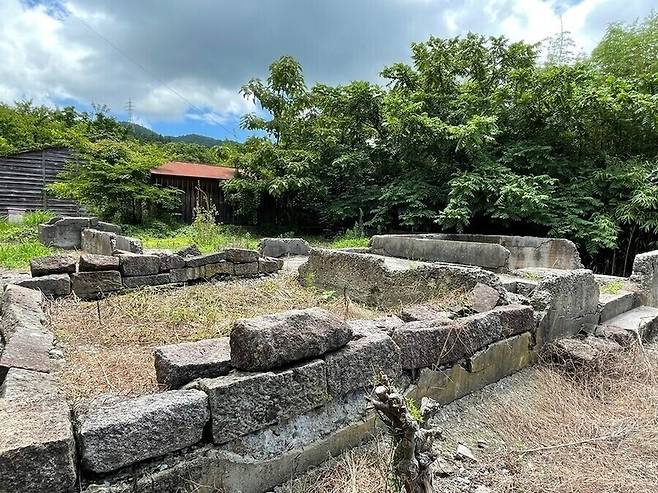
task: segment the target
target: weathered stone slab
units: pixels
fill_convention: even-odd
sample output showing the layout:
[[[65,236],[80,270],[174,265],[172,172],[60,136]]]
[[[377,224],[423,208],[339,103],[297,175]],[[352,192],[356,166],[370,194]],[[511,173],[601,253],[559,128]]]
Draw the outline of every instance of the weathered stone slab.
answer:
[[[122,228],[118,225],[111,223],[100,221],[98,221],[94,226],[95,229],[105,232],[114,233],[118,235],[122,235]]]
[[[532,293],[531,303],[538,313],[537,343],[539,347],[548,342],[561,338],[570,337],[581,332],[592,333],[597,325],[599,317],[599,287],[591,271],[583,269],[568,271],[554,271],[547,273]]]
[[[231,362],[229,338],[223,337],[215,339],[208,339],[192,342],[163,346],[156,348],[154,355],[155,362],[156,378],[159,383],[170,388],[179,388],[197,378],[210,378],[227,375],[232,368]]]
[[[160,258],[155,255],[123,254],[119,255],[120,269],[122,276],[144,276],[158,274],[160,269]]]
[[[0,491],[10,493],[16,492],[45,493],[73,491],[76,480],[75,444],[71,427],[69,409],[65,401],[43,397],[42,401],[13,399],[0,399]]]
[[[584,339],[574,338],[566,338],[557,340],[548,345],[548,354],[553,358],[562,363],[574,367],[592,367],[603,362],[612,355],[622,352],[622,346],[614,340],[592,336],[588,336]]]
[[[201,252],[197,245],[193,244],[192,244],[181,249],[174,253],[184,258],[192,257],[201,255]]]
[[[258,251],[254,250],[238,248],[226,248],[223,253],[225,254],[225,259],[230,262],[237,263],[247,263],[258,262],[260,255]]]
[[[419,321],[441,319],[450,319],[454,318],[454,314],[450,312],[442,310],[440,308],[427,304],[416,304],[405,307],[401,310],[399,317],[405,322]]]
[[[304,413],[327,402],[328,396],[325,363],[319,359],[279,372],[253,373],[234,371],[225,376],[209,379],[203,379],[199,381],[200,388],[208,394],[211,409],[213,442],[218,444],[225,443],[235,438],[277,423],[281,421]]]
[[[81,248],[81,233],[84,229],[92,227],[99,222],[96,218],[84,217],[56,217],[43,224],[39,225],[39,235],[42,243],[58,248],[67,249]]]
[[[283,261],[280,259],[268,257],[262,257],[258,259],[258,272],[268,274],[276,272],[283,267]]]
[[[53,335],[49,333],[44,332],[40,326],[22,326],[15,331],[7,343],[0,357],[0,375],[3,369],[18,368],[43,372],[50,372],[49,357],[49,352],[53,343]]]
[[[632,273],[630,280],[636,283],[640,286],[646,297],[646,304],[650,306],[658,306],[658,250],[637,254],[634,259]]]
[[[386,333],[379,333],[360,338],[349,342],[346,347],[325,356],[327,371],[327,391],[334,398],[355,390],[371,389],[375,383],[376,378],[382,373],[393,380],[401,373],[400,360],[400,350],[391,338]]]
[[[116,251],[122,251],[130,253],[141,254],[143,250],[140,240],[110,232],[102,231],[95,229],[86,229],[82,231],[81,239],[81,246],[83,251],[93,254],[107,255],[111,255]]]
[[[168,272],[175,269],[181,269],[185,267],[186,263],[185,259],[179,255],[166,252],[159,252],[155,254],[160,258],[160,272]]]
[[[80,272],[71,275],[72,291],[78,296],[82,298],[94,297],[123,289],[121,274],[117,271],[100,271],[96,272]]]
[[[195,267],[186,267],[186,271],[185,276],[187,280],[210,279],[215,276],[222,275],[234,275],[234,264],[221,260],[217,263],[208,264]]]
[[[404,369],[435,368],[457,361],[471,355],[495,341],[535,329],[532,307],[520,305],[508,305],[495,308],[494,310],[453,321],[438,320],[426,322],[411,322],[394,331],[392,338],[401,349],[401,364]]]
[[[35,290],[39,290],[46,296],[50,298],[69,295],[71,292],[71,282],[68,274],[53,274],[24,280],[18,283],[20,286]]]
[[[407,395],[420,404],[422,397],[429,397],[443,406],[468,394],[483,388],[533,364],[536,360],[536,355],[532,348],[532,336],[530,332],[525,333],[497,342],[476,353],[464,363],[459,363],[447,368],[434,370],[427,368],[421,370],[418,380]]]
[[[252,262],[248,263],[234,263],[233,266],[234,271],[234,275],[239,276],[250,276],[255,275],[259,273],[259,262]]]
[[[211,264],[221,263],[225,260],[225,256],[223,252],[214,252],[185,258],[185,263],[187,267],[199,267]]]
[[[353,334],[353,338],[355,339],[379,333],[384,333],[388,335],[391,335],[395,329],[405,324],[399,317],[393,315],[372,320],[351,320],[347,321],[348,325],[352,328]]]
[[[10,284],[6,288],[3,292],[1,310],[3,314],[9,306],[13,306],[22,308],[32,312],[41,312],[41,304],[43,300],[42,294],[30,289]]]
[[[0,399],[10,402],[26,403],[33,401],[43,401],[46,399],[64,399],[58,388],[58,382],[56,378],[53,374],[19,368],[9,369],[4,381],[0,387]]]
[[[119,258],[112,255],[100,255],[87,253],[83,253],[80,257],[79,264],[79,269],[81,272],[102,271],[119,270]]]
[[[115,404],[91,409],[83,415],[78,417],[77,435],[83,468],[94,473],[105,473],[150,458],[158,456],[193,445],[201,440],[204,427],[209,419],[208,403],[207,396],[202,392],[195,390],[175,390],[140,397]]]
[[[30,271],[32,276],[35,277],[44,276],[54,274],[66,274],[76,272],[76,258],[69,255],[53,255],[51,256],[41,257],[35,258],[30,261]]]
[[[187,270],[187,268],[182,268],[180,269],[173,269],[169,272],[172,284],[173,283],[184,283],[188,281]]]
[[[619,293],[611,294],[601,293],[599,299],[599,304],[600,312],[599,323],[605,322],[617,316],[641,305],[641,297],[639,293],[627,291],[620,291]]]
[[[15,333],[24,328],[35,328],[35,330],[39,330],[44,319],[44,315],[41,306],[42,296],[42,292],[16,285],[8,285],[5,291],[2,299],[0,323],[0,333],[7,343]]]
[[[281,257],[294,255],[297,256],[305,256],[309,254],[311,249],[309,243],[305,240],[301,238],[263,238],[260,242],[258,248],[261,255],[268,257]]]
[[[303,310],[292,310],[281,313],[236,321],[230,335],[231,357],[234,368],[249,371],[267,370],[282,367],[293,362],[319,356],[343,346],[352,339],[352,330],[345,322],[330,312],[319,308],[312,308]]]
[[[467,297],[467,305],[476,312],[480,313],[488,311],[494,308],[498,303],[500,299],[500,293],[495,289],[479,282],[469,293]]]
[[[171,277],[169,273],[162,273],[153,275],[137,276],[123,277],[123,283],[124,287],[131,289],[136,288],[147,286],[154,286],[166,284],[171,283]]]

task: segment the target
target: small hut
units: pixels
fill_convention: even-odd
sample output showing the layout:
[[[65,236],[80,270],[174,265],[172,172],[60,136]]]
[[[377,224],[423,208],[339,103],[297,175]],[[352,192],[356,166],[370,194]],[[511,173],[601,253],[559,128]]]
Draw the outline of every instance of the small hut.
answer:
[[[234,222],[233,210],[225,200],[222,183],[235,175],[236,169],[212,165],[186,162],[169,162],[151,170],[152,179],[155,184],[163,186],[177,188],[183,192],[181,212],[181,220],[186,223],[192,223],[194,216],[194,208],[199,204],[203,206],[212,205],[217,209],[217,220],[223,223],[230,224]]]

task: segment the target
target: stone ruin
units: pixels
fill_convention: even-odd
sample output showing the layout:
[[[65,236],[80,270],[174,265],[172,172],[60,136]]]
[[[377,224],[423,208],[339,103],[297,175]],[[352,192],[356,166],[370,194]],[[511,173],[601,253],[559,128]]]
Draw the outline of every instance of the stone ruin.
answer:
[[[658,251],[637,256],[630,280],[597,276],[585,269],[516,270],[500,273],[462,265],[383,258],[373,253],[340,252],[313,249],[300,277],[328,287],[349,289],[349,296],[375,303],[392,303],[396,296],[408,296],[407,301],[421,301],[447,287],[465,286],[467,309],[444,311],[416,304],[383,319],[346,321],[320,308],[297,310],[237,321],[229,337],[164,346],[154,350],[155,370],[162,392],[139,397],[98,399],[81,408],[69,409],[50,370],[49,353],[54,337],[43,324],[42,293],[10,284],[2,298],[0,329],[5,346],[0,357],[0,492],[55,492],[81,491],[89,493],[188,491],[265,492],[337,454],[377,435],[381,425],[365,398],[380,374],[385,374],[417,404],[426,396],[444,405],[535,363],[540,351],[553,347],[577,353],[585,366],[596,353],[652,336],[658,323],[654,292],[658,283]],[[601,293],[599,286],[611,281],[624,283],[617,293]],[[435,286],[413,298],[412,291],[432,282]]]

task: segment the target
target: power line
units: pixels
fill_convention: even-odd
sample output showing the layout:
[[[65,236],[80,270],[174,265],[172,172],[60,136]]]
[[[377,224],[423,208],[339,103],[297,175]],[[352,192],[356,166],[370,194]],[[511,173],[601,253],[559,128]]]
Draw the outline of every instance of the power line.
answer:
[[[95,29],[83,19],[78,16],[71,10],[64,7],[68,16],[74,18],[92,32],[103,40],[117,52],[144,72],[149,77],[156,81],[161,86],[165,88],[185,102],[193,109],[202,114],[205,112],[164,81],[141,64],[141,63],[118,47],[115,43]],[[237,135],[234,129],[230,129],[222,124],[218,121],[215,121],[216,124],[231,134],[237,141]],[[210,113],[215,114],[218,118],[220,117],[213,112]]]

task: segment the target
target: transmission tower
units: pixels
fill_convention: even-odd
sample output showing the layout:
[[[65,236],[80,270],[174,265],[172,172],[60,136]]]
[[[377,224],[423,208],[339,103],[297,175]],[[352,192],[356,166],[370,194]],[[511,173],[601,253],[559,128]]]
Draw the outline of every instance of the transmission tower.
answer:
[[[127,112],[128,116],[128,121],[131,126],[133,130],[133,132],[135,131],[134,112],[134,103],[133,103],[131,98],[129,98],[125,108]]]

